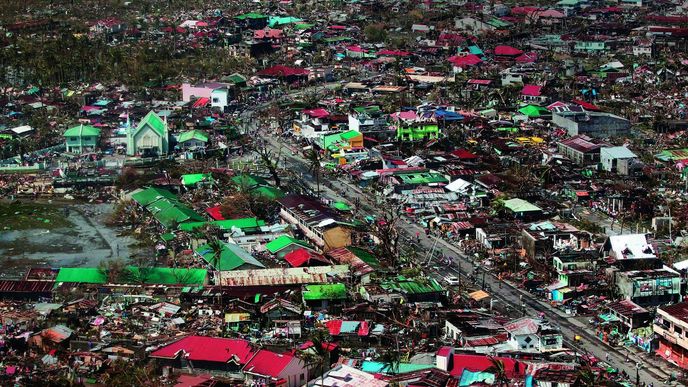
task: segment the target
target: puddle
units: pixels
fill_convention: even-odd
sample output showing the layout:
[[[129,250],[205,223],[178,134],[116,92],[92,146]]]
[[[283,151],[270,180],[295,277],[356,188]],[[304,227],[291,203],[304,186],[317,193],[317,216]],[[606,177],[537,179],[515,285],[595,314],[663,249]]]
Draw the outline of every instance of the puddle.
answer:
[[[135,242],[133,238],[118,236],[118,231],[105,225],[108,215],[113,208],[111,204],[73,204],[56,206],[69,208],[68,220],[72,223],[71,227],[59,228],[48,230],[37,229],[5,231],[0,232],[0,278],[14,278],[21,277],[30,266],[71,267],[94,267],[105,261],[118,257],[127,258],[138,252],[130,249],[129,245]]]

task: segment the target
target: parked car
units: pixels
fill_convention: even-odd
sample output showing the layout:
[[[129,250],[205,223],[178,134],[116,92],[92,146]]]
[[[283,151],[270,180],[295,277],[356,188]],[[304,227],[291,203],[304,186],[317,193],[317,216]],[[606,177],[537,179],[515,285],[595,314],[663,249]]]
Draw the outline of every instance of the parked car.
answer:
[[[447,284],[451,286],[455,286],[460,284],[460,280],[458,277],[454,276],[448,276],[444,278],[444,279]]]

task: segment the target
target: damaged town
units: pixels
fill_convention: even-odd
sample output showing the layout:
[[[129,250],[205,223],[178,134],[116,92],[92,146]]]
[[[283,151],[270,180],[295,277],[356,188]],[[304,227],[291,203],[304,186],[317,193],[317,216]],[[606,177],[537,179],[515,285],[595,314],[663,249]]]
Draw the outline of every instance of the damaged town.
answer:
[[[128,1],[28,0],[0,5],[0,386],[305,386],[522,387],[687,385],[688,375],[688,190],[688,3],[677,0],[425,1],[381,0]]]

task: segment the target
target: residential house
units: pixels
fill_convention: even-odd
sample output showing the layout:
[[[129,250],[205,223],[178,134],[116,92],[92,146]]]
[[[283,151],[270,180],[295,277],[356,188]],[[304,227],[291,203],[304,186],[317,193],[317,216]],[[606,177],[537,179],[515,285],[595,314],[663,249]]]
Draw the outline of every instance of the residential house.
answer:
[[[139,123],[136,127],[130,128],[127,132],[127,155],[131,156],[140,155],[145,157],[165,155],[169,150],[169,131],[167,122],[153,111],[150,111]]]
[[[255,354],[247,340],[199,336],[194,335],[185,337],[172,343],[163,346],[151,353],[150,357],[157,360],[161,366],[178,370],[184,370],[192,372],[211,372],[238,379],[244,379],[242,369]]]
[[[656,354],[680,366],[681,368],[688,369],[688,302],[682,302],[671,305],[661,306],[657,308],[655,320],[653,324],[653,330],[658,340]]]
[[[307,243],[290,236],[286,235],[281,235],[265,245],[266,250],[280,258],[282,258],[291,252],[303,249],[308,249],[314,251],[314,248]]]
[[[352,112],[348,114],[348,126],[350,130],[354,130],[361,133],[367,137],[373,138],[379,141],[386,141],[391,139],[394,133],[395,132],[390,130],[387,120],[387,115],[381,110],[379,106],[374,105],[372,106],[362,106],[353,108]]]
[[[245,376],[245,383],[248,385],[263,385],[265,386],[276,385],[288,387],[294,387],[303,386],[309,379],[307,364],[301,359],[293,355],[285,353],[277,353],[263,349],[259,349],[245,365],[242,370]]]
[[[278,200],[281,206],[280,215],[283,220],[295,226],[315,245],[324,252],[333,249],[351,245],[351,237],[352,233],[351,224],[339,214],[332,209],[324,205],[315,198],[293,194]]]
[[[178,145],[183,149],[204,148],[208,142],[208,134],[200,130],[189,130],[181,133],[177,139]]]
[[[628,299],[641,306],[655,306],[670,303],[675,303],[681,301],[681,275],[669,267],[665,266],[660,269],[621,271],[614,272],[614,280],[617,290],[621,297]]]
[[[505,210],[516,218],[521,219],[531,219],[539,217],[543,215],[543,210],[525,200],[518,198],[515,198],[507,200],[503,202]]]
[[[636,304],[630,300],[624,299],[625,300],[616,301],[607,305],[608,310],[607,313],[615,318],[629,330],[648,326],[651,320],[650,312],[646,309]]]
[[[599,254],[593,250],[583,250],[579,251],[571,250],[563,250],[555,253],[552,259],[552,265],[558,276],[558,280],[556,284],[548,287],[548,290],[552,291],[571,286],[573,287],[585,284],[594,276]],[[558,301],[553,295],[552,299]]]
[[[331,283],[329,284],[312,284],[304,285],[302,292],[303,303],[306,307],[317,310],[327,309],[331,313],[335,313],[336,311],[341,309],[341,303],[348,299],[348,294],[345,284],[341,283]]]
[[[590,137],[583,135],[578,135],[557,143],[558,152],[564,156],[570,159],[576,164],[584,166],[591,165],[596,165],[600,160],[600,149],[602,145],[592,142]]]
[[[430,140],[439,138],[440,129],[435,118],[433,117],[426,118],[418,116],[415,111],[407,111],[403,112],[398,112],[390,115],[394,124],[396,127],[397,139],[404,141],[413,141]]]
[[[515,349],[519,351],[526,352],[530,351],[541,352],[555,351],[563,349],[563,335],[559,329],[553,327],[544,321],[528,317],[524,317],[510,322],[504,325],[504,328],[508,334],[509,339],[508,343]]]
[[[211,249],[210,245],[206,244],[198,247],[195,251],[202,259],[216,270],[220,271],[245,270],[265,268],[265,266],[248,252],[235,244],[226,243],[222,243],[222,250],[218,252],[219,256],[215,256],[216,252]]]
[[[535,257],[562,249],[569,249],[578,250],[590,246],[591,237],[589,233],[579,231],[577,228],[565,223],[545,221],[544,222],[534,223],[522,229],[521,234],[521,244],[529,257]]]
[[[322,377],[318,377],[309,382],[307,386],[310,387],[322,387],[326,386],[337,387],[355,386],[378,387],[385,387],[389,385],[388,382],[377,378],[374,374],[362,371],[344,364],[339,364],[328,370]]]
[[[194,107],[199,107],[207,105],[209,102],[212,107],[216,107],[223,110],[228,106],[230,97],[232,97],[230,85],[226,83],[211,82],[193,85],[186,83],[182,83],[182,101],[187,102],[191,102],[195,97]]]
[[[607,42],[601,41],[576,41],[574,47],[574,51],[578,52],[587,53],[603,53],[609,50],[609,48],[606,43]]]
[[[350,130],[346,132],[322,136],[322,142],[318,144],[322,149],[328,152],[329,156],[337,161],[337,164],[343,165],[354,161],[368,158],[368,152],[363,146],[363,134],[354,130]]]
[[[631,126],[630,121],[624,118],[609,113],[586,111],[565,111],[563,112],[555,112],[552,116],[552,122],[556,125],[567,130],[569,136],[583,135],[600,138],[616,136],[624,136],[629,134]]]
[[[600,158],[602,169],[611,172],[616,172],[622,175],[629,175],[629,172],[633,169],[634,161],[638,161],[638,157],[626,147],[622,146],[618,146],[614,147],[605,147],[600,149]]]
[[[100,129],[92,126],[82,124],[71,128],[64,132],[63,136],[66,138],[66,152],[81,154],[95,151],[98,144],[100,133]]]

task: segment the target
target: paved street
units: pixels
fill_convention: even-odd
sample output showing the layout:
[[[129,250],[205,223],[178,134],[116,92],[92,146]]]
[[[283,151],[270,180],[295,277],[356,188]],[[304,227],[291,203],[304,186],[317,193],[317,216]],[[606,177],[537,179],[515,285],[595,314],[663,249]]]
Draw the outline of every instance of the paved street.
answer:
[[[632,352],[625,348],[610,347],[597,338],[592,327],[553,307],[547,303],[535,299],[529,293],[506,282],[499,286],[500,281],[488,273],[485,277],[485,284],[496,301],[505,305],[517,316],[521,314],[525,303],[525,315],[536,317],[541,313],[549,320],[560,327],[567,345],[579,353],[587,353],[604,360],[609,353],[609,363],[620,371],[624,370],[635,381],[636,363],[642,365],[639,371],[640,381],[657,386],[662,385],[674,368],[649,354]],[[423,228],[404,219],[401,226],[409,241],[417,234],[421,235],[419,251],[436,251],[438,256],[442,255],[455,257],[452,267],[442,267],[442,273],[431,270],[429,274],[439,281],[448,275],[459,275],[459,264],[464,280],[469,280],[465,277],[474,271],[474,263],[459,249],[443,240],[426,236]],[[283,143],[281,139],[264,132],[258,134],[265,140],[267,145],[276,152],[282,148],[282,168],[303,174],[303,180],[315,192],[315,178],[309,173],[308,162],[301,157],[298,152],[292,153],[293,146]],[[320,188],[323,196],[333,200],[340,200],[351,202],[358,198],[360,209],[364,215],[374,215],[376,211],[373,197],[341,179],[331,188],[322,183]],[[441,265],[433,259],[429,262],[424,262],[427,258],[423,255],[417,263],[428,267]],[[581,336],[581,341],[574,345],[573,340],[575,335]],[[475,277],[482,281],[481,273],[475,273]],[[245,118],[250,118],[250,112]]]

